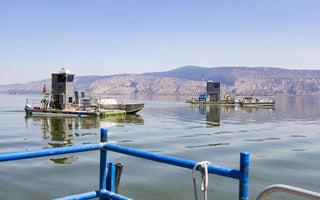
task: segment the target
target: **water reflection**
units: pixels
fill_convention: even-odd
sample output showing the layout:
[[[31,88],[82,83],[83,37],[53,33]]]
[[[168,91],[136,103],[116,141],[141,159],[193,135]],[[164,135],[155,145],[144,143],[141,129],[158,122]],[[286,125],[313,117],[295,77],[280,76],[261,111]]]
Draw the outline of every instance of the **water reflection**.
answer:
[[[54,142],[49,142],[47,143],[53,147],[57,147],[68,146],[72,145],[72,142],[71,142],[74,138],[72,130],[73,130],[73,127],[79,126],[79,121],[74,119],[77,119],[75,118],[49,118],[51,119],[46,118],[42,118],[43,124],[43,129],[47,130],[48,129],[51,136],[51,141],[53,141]],[[46,134],[48,133],[43,131],[43,134],[48,135]],[[49,120],[51,124],[50,126],[49,124]]]
[[[253,108],[249,107],[239,107],[242,109],[240,110],[248,113],[263,112],[267,112],[271,111],[271,112],[275,111],[275,107],[251,107]],[[237,111],[239,110],[238,108]]]
[[[26,120],[27,125],[32,123],[32,127],[39,127],[42,132],[42,138],[45,140],[49,140],[48,144],[52,147],[60,147],[73,145],[71,141],[75,138],[74,137],[73,130],[99,128],[99,120],[96,118],[90,118],[56,117],[27,117]]]
[[[218,105],[200,104],[192,104],[192,108],[194,111],[198,111],[201,115],[205,115],[206,116],[207,126],[209,127],[220,126],[220,113],[221,107]]]
[[[280,96],[275,100],[278,102],[277,105],[278,112],[281,113],[281,119],[279,116],[278,120],[296,119],[312,120],[318,120],[320,117],[319,115],[320,111],[320,100],[319,96],[302,96],[298,97],[292,96]]]
[[[42,133],[42,138],[46,140],[50,140],[55,143],[48,143],[54,147],[59,147],[72,145],[72,141],[74,137],[90,135],[95,135],[98,133],[77,133],[73,134],[73,130],[83,130],[101,128],[105,128],[113,126],[124,126],[125,124],[132,123],[139,125],[144,125],[144,119],[139,115],[125,115],[125,116],[105,118],[99,118],[89,117],[85,118],[71,117],[44,117],[46,116],[40,117],[26,117],[26,124],[32,124],[32,128],[33,127],[39,126]]]
[[[259,113],[259,115],[262,113],[268,113],[273,112],[275,111],[275,107],[242,107],[239,105],[227,105],[223,104],[223,105],[202,104],[201,104],[191,104],[191,106],[192,110],[206,116],[206,123],[208,128],[213,127],[220,126],[221,120],[221,115],[228,115],[233,114],[234,117],[238,116],[242,117],[245,116],[244,113],[249,113],[247,114],[254,113]]]
[[[41,132],[42,139],[47,141],[49,148],[61,147],[70,146],[74,145],[72,141],[77,137],[89,136],[91,135],[95,136],[99,135],[99,132],[92,133],[90,132],[85,132],[82,130],[96,129],[105,128],[113,126],[124,126],[128,123],[133,123],[139,125],[143,125],[145,120],[139,115],[127,115],[123,116],[106,118],[98,118],[90,117],[86,118],[70,117],[47,117],[43,116],[41,117],[37,116],[31,117],[33,116],[26,117],[25,121],[28,127],[31,123],[32,128],[38,127]],[[72,157],[63,157],[61,158],[49,159],[53,162],[57,164],[70,164],[76,161],[77,158],[70,156]]]
[[[78,158],[71,156],[69,157],[57,158],[55,159],[51,158],[50,160],[56,164],[71,164],[75,162]]]

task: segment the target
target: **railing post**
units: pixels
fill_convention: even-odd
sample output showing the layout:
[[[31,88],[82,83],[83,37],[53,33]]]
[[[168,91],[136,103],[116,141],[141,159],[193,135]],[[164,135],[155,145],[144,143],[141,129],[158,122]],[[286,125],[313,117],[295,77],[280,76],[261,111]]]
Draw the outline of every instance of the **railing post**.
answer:
[[[108,191],[118,193],[119,189],[120,182],[122,171],[123,165],[120,163],[108,163],[108,168],[107,179],[106,188]]]
[[[108,163],[108,171],[107,176],[106,189],[111,192],[115,192],[116,178],[116,165],[113,163]]]
[[[249,153],[247,152],[241,152],[240,155],[240,171],[239,188],[239,200],[249,200],[248,195],[249,177]]]
[[[102,190],[106,190],[107,171],[107,150],[105,149],[101,149],[100,152],[100,188],[98,189]],[[107,129],[105,129],[101,128],[101,142],[107,142],[107,133],[108,133]],[[105,200],[108,198],[102,197],[100,197],[100,200]]]

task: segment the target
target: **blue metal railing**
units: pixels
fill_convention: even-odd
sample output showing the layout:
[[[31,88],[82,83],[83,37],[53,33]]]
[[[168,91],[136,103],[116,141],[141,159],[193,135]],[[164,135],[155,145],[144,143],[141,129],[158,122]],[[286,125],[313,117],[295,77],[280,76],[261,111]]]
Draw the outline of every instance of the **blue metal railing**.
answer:
[[[14,160],[31,158],[54,155],[87,151],[100,150],[100,177],[99,190],[75,195],[61,198],[58,200],[81,199],[88,199],[100,197],[100,200],[111,199],[126,200],[130,199],[115,193],[116,191],[116,173],[115,164],[107,164],[107,150],[129,155],[155,161],[164,163],[180,167],[192,169],[198,162],[152,153],[119,146],[107,143],[107,129],[101,129],[101,142],[94,144],[78,145],[67,147],[63,147],[47,149],[36,150],[7,153],[0,153],[0,162]],[[249,179],[248,175],[249,171],[249,153],[245,152],[240,152],[240,170],[231,169],[213,165],[208,165],[208,172],[211,173],[239,180],[239,200],[248,200],[248,187]]]

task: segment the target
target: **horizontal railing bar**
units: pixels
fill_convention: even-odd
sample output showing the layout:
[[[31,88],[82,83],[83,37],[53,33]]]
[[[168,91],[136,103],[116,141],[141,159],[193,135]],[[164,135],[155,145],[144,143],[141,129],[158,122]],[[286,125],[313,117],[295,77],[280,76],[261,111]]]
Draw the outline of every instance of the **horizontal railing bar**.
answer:
[[[5,153],[1,153],[0,156],[0,162],[21,159],[33,158],[36,157],[49,156],[61,154],[71,153],[87,151],[96,150],[103,148],[104,143],[95,143],[97,144],[92,144],[78,145],[66,147],[61,147],[45,149],[34,150],[17,152]]]
[[[123,196],[116,193],[111,192],[107,190],[101,190],[101,194],[106,197],[109,198],[113,199],[114,200],[130,200],[132,199]]]
[[[70,196],[54,199],[52,200],[83,200],[87,199],[96,198],[100,196],[101,192],[99,191],[90,191],[92,192],[88,192],[80,194]]]
[[[108,150],[136,157],[154,161],[189,169],[193,169],[199,162],[163,155],[134,149],[115,145],[109,144],[104,140],[104,136],[101,136],[101,141],[103,142],[93,144],[77,145],[73,146],[52,148],[6,153],[0,153],[0,162],[14,160],[31,158],[57,155],[61,154],[74,153],[95,150],[101,150],[101,156],[103,152],[106,154]],[[239,180],[239,188],[246,186],[246,188],[241,190],[246,190],[245,192],[239,192],[239,199],[247,199],[247,190],[248,181],[245,180],[248,178],[249,154],[242,152],[240,160],[240,170],[231,169],[214,165],[208,165],[208,172],[214,174],[236,179]],[[129,198],[120,195],[110,191],[106,190],[106,187],[100,187],[100,190],[70,196],[57,199],[56,200],[84,199],[90,199],[100,197],[105,197],[109,199],[124,200],[129,200]],[[105,163],[106,159],[104,160],[100,160],[100,163]],[[102,130],[101,134],[104,132]],[[106,169],[102,171],[106,171]]]
[[[125,147],[123,147],[111,144],[107,144],[105,145],[107,149],[108,150],[129,155],[142,158],[151,160],[164,163],[182,167],[184,168],[193,169],[193,168],[197,163],[198,162],[178,158],[162,155],[148,152],[134,149]],[[238,170],[231,169],[213,165],[208,165],[208,172],[210,173],[228,177],[240,180],[240,171]]]
[[[97,191],[93,191],[80,194],[69,196],[61,198],[53,199],[56,200],[83,200],[95,198],[103,196],[109,198],[113,200],[131,200],[131,199],[115,193],[111,192],[107,190],[99,190]]]
[[[97,150],[102,148],[106,148],[108,150],[129,155],[142,158],[164,163],[179,166],[185,168],[193,169],[193,168],[198,162],[178,158],[157,154],[120,146],[104,143],[98,143],[94,144],[77,145],[68,147],[62,147],[46,149],[35,150],[16,152],[8,153],[4,153],[0,154],[0,162],[3,161],[32,158],[36,157],[49,156],[61,154],[80,152],[93,150]],[[240,171],[238,170],[231,169],[213,165],[208,165],[208,172],[211,173],[236,179],[240,179]]]

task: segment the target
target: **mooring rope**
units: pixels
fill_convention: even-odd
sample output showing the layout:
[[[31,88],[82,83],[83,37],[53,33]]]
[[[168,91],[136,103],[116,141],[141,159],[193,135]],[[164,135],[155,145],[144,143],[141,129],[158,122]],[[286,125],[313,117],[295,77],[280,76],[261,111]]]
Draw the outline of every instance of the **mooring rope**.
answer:
[[[204,199],[207,200],[207,196],[208,178],[208,170],[207,165],[212,163],[208,162],[210,161],[201,161],[203,162],[199,162],[194,166],[192,174],[194,186],[194,190],[195,200],[198,200],[196,185],[195,172],[197,168],[198,167],[199,167],[199,171],[201,174],[202,179],[201,182],[201,189],[203,193],[204,191]]]

